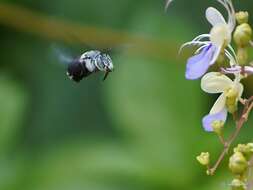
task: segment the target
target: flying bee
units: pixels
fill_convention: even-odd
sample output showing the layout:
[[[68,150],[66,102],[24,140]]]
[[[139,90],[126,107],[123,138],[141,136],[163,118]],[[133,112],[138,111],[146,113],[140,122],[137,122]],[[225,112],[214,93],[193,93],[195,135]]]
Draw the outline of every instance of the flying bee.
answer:
[[[100,71],[105,73],[103,80],[104,80],[108,77],[109,73],[113,71],[114,66],[111,58],[108,53],[96,50],[92,50],[84,52],[82,55],[77,57],[78,58],[73,58],[62,52],[57,48],[58,49],[55,49],[57,54],[59,55],[60,61],[67,64],[67,71],[66,73],[68,77],[72,80],[76,82],[80,82],[83,78],[87,77],[93,73],[99,72]]]
[[[96,50],[92,50],[84,53],[78,58],[74,59],[73,60],[69,65],[68,63],[67,73],[68,77],[72,80],[76,82],[80,82],[79,81],[93,73],[95,73],[99,71],[105,72],[105,74],[103,80],[105,80],[109,74],[109,73],[113,71],[113,65],[111,57],[107,53],[103,53],[100,51]]]

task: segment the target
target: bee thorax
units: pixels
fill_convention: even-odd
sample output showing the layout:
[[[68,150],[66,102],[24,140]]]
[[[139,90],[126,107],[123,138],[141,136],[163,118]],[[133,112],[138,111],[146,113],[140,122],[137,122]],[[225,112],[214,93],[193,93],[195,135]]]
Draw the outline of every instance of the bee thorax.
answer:
[[[94,72],[96,68],[95,64],[93,63],[92,59],[88,58],[84,60],[83,61],[83,62],[85,66],[89,72]]]

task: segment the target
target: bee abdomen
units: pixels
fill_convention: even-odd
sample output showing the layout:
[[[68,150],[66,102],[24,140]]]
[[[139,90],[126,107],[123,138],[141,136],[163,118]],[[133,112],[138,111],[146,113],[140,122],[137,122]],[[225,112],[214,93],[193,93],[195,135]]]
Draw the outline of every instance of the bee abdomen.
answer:
[[[71,80],[76,81],[74,82],[78,82],[80,81],[85,77],[89,76],[92,72],[91,72],[78,60],[74,60],[70,65],[69,63],[67,70],[67,74]]]

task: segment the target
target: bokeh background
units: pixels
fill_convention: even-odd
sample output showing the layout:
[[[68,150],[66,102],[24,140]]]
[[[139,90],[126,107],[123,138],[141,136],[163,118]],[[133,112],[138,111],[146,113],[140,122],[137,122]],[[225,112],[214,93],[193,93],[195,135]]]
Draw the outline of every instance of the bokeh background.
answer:
[[[232,177],[227,170],[227,165],[223,164],[214,177],[205,176],[205,170],[196,162],[195,157],[202,151],[210,151],[213,162],[222,148],[215,135],[205,133],[201,126],[201,118],[208,112],[216,97],[208,95],[201,91],[198,81],[186,81],[184,77],[185,62],[189,52],[184,52],[180,57],[177,53],[179,45],[201,33],[209,32],[210,27],[204,17],[205,7],[216,6],[225,12],[214,0],[175,0],[166,14],[164,10],[164,0],[158,0],[18,0],[0,1],[0,172],[0,189],[9,190],[150,190],[181,189],[208,190],[229,189],[229,183]],[[121,48],[112,54],[115,70],[106,81],[102,82],[102,74],[95,74],[77,84],[66,78],[64,66],[60,65],[52,52],[52,44],[59,44],[78,54],[87,50],[87,46],[99,48]],[[249,142],[252,137],[252,118],[242,132],[237,142]],[[240,1],[235,0],[236,9],[252,11],[253,4],[251,0]],[[248,95],[253,92],[249,84],[245,94]],[[232,123],[228,122],[228,131],[233,129]]]

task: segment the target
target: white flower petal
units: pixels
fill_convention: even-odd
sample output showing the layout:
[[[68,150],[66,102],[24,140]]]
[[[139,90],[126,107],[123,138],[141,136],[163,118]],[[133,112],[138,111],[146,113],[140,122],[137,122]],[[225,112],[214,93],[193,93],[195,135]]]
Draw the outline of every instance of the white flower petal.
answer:
[[[234,29],[236,25],[235,11],[231,0],[217,0],[218,2],[222,4],[227,11],[228,13],[228,23],[231,34]]]
[[[231,79],[224,75],[218,72],[210,72],[203,76],[203,78],[201,80],[201,86],[202,90],[208,93],[221,93],[223,92],[231,86],[233,85],[233,81]]]
[[[215,114],[221,112],[224,108],[225,110],[226,98],[226,97],[224,93],[222,93],[216,101],[211,110],[210,109],[210,114]]]
[[[210,32],[210,41],[215,45],[218,47],[221,47],[225,45],[226,47],[229,43],[230,45],[231,39],[231,33],[229,29],[229,26],[226,24],[215,24],[217,25],[213,26]]]
[[[210,24],[212,24],[212,26],[214,26],[218,24],[226,24],[226,22],[224,18],[220,12],[216,9],[212,7],[208,7],[210,8],[207,8],[206,13],[206,17]]]
[[[174,0],[166,0],[165,11],[166,11],[172,2]]]

